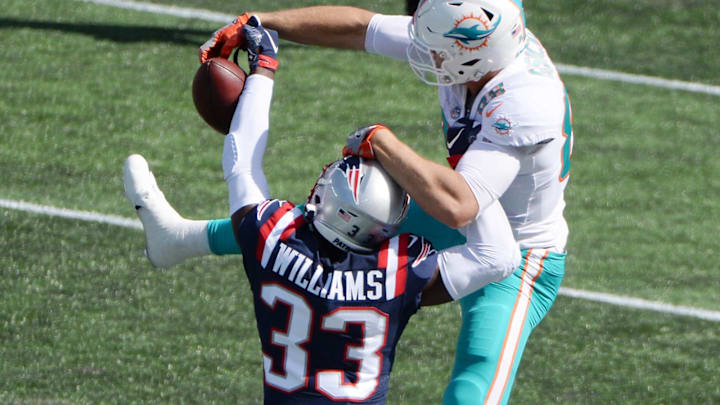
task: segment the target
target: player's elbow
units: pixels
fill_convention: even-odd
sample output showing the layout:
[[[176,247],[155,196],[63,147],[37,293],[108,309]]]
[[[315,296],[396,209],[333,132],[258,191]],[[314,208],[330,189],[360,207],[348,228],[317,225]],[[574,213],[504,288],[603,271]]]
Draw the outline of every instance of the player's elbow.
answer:
[[[504,251],[495,258],[494,270],[495,276],[499,279],[495,281],[500,281],[506,278],[514,272],[521,264],[521,255],[519,249],[516,248],[512,249],[508,249]]]
[[[480,244],[474,244],[455,247],[442,251],[438,261],[448,293],[457,300],[482,288],[491,283],[499,282],[511,275],[520,264],[520,252],[516,245],[501,249]]]
[[[521,254],[516,244],[513,248],[508,247],[501,250],[496,250],[484,257],[484,267],[491,282],[499,282],[511,275],[520,265],[521,261]]]
[[[455,229],[461,228],[470,224],[474,220],[477,215],[477,204],[472,204],[464,203],[461,201],[457,201],[450,203],[445,203],[443,207],[442,214],[438,219],[443,223],[449,227]]]

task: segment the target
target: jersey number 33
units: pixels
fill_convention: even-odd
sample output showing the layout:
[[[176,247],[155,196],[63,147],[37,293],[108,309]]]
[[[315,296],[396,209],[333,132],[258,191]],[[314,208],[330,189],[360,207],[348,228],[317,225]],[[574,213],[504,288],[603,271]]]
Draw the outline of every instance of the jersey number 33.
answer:
[[[340,307],[324,315],[320,321],[322,331],[330,333],[346,333],[349,324],[359,324],[364,332],[361,345],[347,345],[346,350],[346,359],[355,361],[359,365],[356,374],[358,378],[355,383],[345,383],[345,370],[320,370],[315,373],[316,390],[333,400],[362,401],[368,399],[376,391],[382,366],[382,358],[381,351],[386,344],[387,328],[389,316],[376,308],[368,307]],[[309,341],[313,322],[313,310],[304,297],[278,284],[266,283],[261,286],[261,298],[263,303],[273,310],[279,305],[284,305],[290,308],[290,316],[285,330],[272,330],[270,337],[272,344],[284,348],[284,355],[282,359],[273,359],[267,355],[263,355],[264,362],[265,384],[281,391],[290,393],[307,388],[308,381],[307,374],[310,353],[302,346]],[[279,360],[282,364],[275,364],[275,360]],[[278,372],[272,370],[283,370]]]

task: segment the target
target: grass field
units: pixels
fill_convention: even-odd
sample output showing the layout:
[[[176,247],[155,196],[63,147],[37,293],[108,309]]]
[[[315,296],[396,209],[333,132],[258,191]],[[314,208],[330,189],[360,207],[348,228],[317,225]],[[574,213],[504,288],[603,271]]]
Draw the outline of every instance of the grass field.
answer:
[[[262,403],[262,363],[247,284],[238,257],[216,257],[194,260],[170,270],[153,269],[142,255],[143,236],[136,230],[0,208],[0,403],[41,404],[217,403]],[[134,212],[122,195],[121,169],[124,158],[133,152],[146,155],[168,199],[183,215],[194,218],[225,217],[227,202],[220,160],[223,139],[200,120],[192,104],[189,87],[197,65],[196,49],[219,24],[115,8],[72,0],[4,0],[0,12],[0,198],[134,218]],[[568,265],[564,286],[720,311],[720,279],[717,250],[720,225],[720,99],[716,96],[574,76],[563,76],[573,102],[576,138],[566,214],[571,228]],[[528,344],[512,396],[512,404],[720,404],[720,323],[607,305],[561,296]],[[421,153],[441,162],[444,158],[434,89],[412,77],[407,65],[369,55],[282,43],[265,168],[274,196],[302,201],[323,163],[335,159],[348,131],[368,122],[384,121]],[[556,62],[720,86],[720,12],[713,0],[526,0],[527,25],[537,33]],[[437,404],[449,376],[460,317],[456,304],[423,310],[411,321],[398,350],[389,397],[389,404]],[[269,9],[263,1],[163,0],[157,3],[235,13],[249,9]],[[402,12],[405,3],[393,0],[344,2],[386,12]],[[312,3],[308,1],[272,1],[272,9]]]

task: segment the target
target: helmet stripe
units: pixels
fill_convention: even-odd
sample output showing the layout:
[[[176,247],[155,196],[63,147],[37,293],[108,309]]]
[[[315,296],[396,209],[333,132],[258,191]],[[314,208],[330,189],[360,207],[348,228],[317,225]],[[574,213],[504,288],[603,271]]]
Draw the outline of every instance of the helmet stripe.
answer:
[[[358,203],[359,199],[359,178],[360,178],[359,174],[360,170],[357,168],[353,168],[348,171],[348,181],[353,194],[353,198],[356,204]]]

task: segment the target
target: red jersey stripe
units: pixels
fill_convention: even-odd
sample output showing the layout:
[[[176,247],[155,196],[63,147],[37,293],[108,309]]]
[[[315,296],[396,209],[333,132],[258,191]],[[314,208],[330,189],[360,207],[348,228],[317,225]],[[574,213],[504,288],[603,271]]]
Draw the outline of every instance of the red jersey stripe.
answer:
[[[396,297],[404,294],[406,287],[408,260],[407,252],[409,243],[407,234],[403,234],[399,236],[398,247],[397,267],[395,287],[395,295]]]
[[[378,257],[378,268],[382,269],[386,269],[387,265],[388,254],[389,240],[386,240],[386,241],[382,243]]]
[[[304,225],[306,220],[304,216],[298,216],[298,217],[294,219],[292,223],[284,230],[280,237],[280,240],[285,240],[290,236],[299,228]]]
[[[256,256],[258,261],[262,260],[263,255],[266,244],[267,239],[270,234],[277,224],[278,221],[289,211],[294,208],[294,204],[286,202],[259,228],[259,235],[256,252]]]

